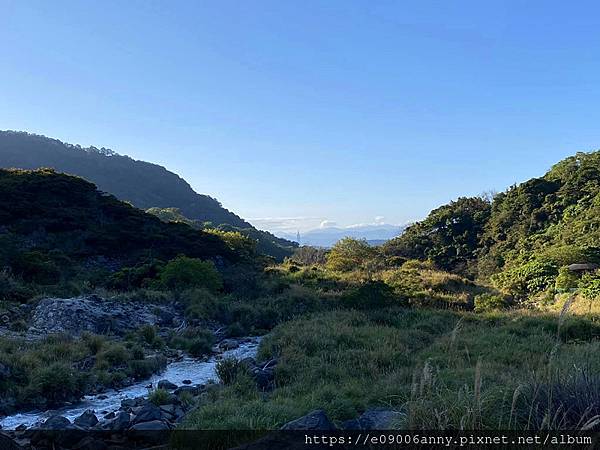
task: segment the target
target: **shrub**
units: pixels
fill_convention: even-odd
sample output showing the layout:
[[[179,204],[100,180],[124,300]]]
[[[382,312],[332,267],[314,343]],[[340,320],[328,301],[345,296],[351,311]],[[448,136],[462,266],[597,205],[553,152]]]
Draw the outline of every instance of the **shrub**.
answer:
[[[488,293],[486,294],[482,294],[475,296],[474,301],[474,310],[479,313],[484,312],[503,309],[508,306],[508,302],[506,298],[502,296]]]
[[[27,397],[32,399],[41,397],[45,398],[48,406],[57,406],[66,401],[73,401],[79,399],[83,392],[83,381],[68,364],[60,363],[54,363],[48,366],[43,366],[34,371],[31,375],[31,380],[27,390]]]
[[[139,380],[150,377],[153,373],[157,372],[165,367],[166,367],[167,361],[165,357],[161,356],[154,356],[143,359],[137,360],[130,360],[128,363],[128,374],[134,378]]]
[[[168,391],[159,388],[154,390],[149,394],[148,399],[150,402],[157,406],[160,406],[168,403],[171,397],[170,393]]]
[[[492,276],[491,279],[495,286],[506,291],[511,294],[519,297],[524,298],[531,294],[541,292],[549,287],[554,286],[556,277],[558,274],[558,269],[555,263],[545,260],[533,260]]]
[[[130,358],[129,352],[127,350],[123,345],[119,344],[112,344],[104,348],[98,355],[96,364],[100,367],[108,365],[107,369],[114,366],[119,366],[125,364]]]
[[[95,355],[99,353],[106,343],[106,339],[102,336],[90,333],[84,333],[82,336],[82,340],[91,354]]]
[[[395,302],[406,304],[406,301],[395,295],[393,289],[383,281],[369,281],[344,296],[343,301],[349,306],[361,309],[364,308],[370,308],[381,307],[392,304]]]
[[[175,290],[179,291],[191,288],[202,287],[207,289],[212,292],[216,292],[222,289],[223,283],[220,275],[212,262],[183,256],[180,256],[167,263],[160,273],[160,280],[163,286]]]
[[[587,299],[594,300],[600,298],[600,278],[595,274],[585,274],[582,278],[579,284],[581,294]]]
[[[246,371],[246,366],[240,361],[236,359],[231,358],[227,358],[222,360],[217,363],[216,368],[216,372],[220,381],[225,385],[229,385],[233,383],[236,379],[242,372]]]
[[[376,254],[376,250],[368,244],[366,240],[357,239],[346,237],[337,242],[326,256],[326,267],[331,270],[345,272],[361,268],[370,260],[374,258]]]
[[[555,283],[555,289],[560,292],[564,292],[576,288],[579,282],[579,278],[577,274],[570,270],[566,267],[561,267],[556,278]]]

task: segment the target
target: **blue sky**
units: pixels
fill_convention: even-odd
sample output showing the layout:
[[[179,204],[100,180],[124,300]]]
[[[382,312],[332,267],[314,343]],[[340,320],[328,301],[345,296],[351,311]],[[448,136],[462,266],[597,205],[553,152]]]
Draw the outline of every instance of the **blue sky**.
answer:
[[[503,2],[484,1],[189,1],[40,1],[0,0],[0,128],[30,131],[85,145],[105,146],[138,159],[159,163],[183,176],[199,192],[217,197],[225,206],[266,229],[309,229],[324,221],[344,226],[360,223],[402,223],[425,216],[429,210],[459,196],[498,190],[544,172],[551,164],[570,154],[600,148],[600,6],[597,2],[533,1]]]

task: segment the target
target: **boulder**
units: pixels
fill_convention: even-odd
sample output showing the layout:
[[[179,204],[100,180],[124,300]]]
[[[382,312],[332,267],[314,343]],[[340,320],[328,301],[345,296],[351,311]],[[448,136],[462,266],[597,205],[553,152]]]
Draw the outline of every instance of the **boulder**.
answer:
[[[153,404],[149,403],[141,407],[141,408],[136,414],[131,423],[135,424],[143,422],[148,422],[163,419],[162,412],[158,407]]]
[[[185,385],[191,385],[192,383],[192,381],[188,379],[186,379],[182,381],[182,384]]]
[[[22,448],[21,447],[17,445],[14,441],[9,435],[2,432],[0,432],[0,449],[5,450],[19,450]]]
[[[170,315],[176,314],[168,306],[123,302],[99,297],[95,295],[88,295],[69,299],[45,298],[40,301],[33,311],[30,330],[31,334],[45,335],[55,333],[65,333],[77,336],[84,332],[89,332],[100,334],[112,332],[121,335],[147,324],[155,325],[161,322],[161,316],[165,314]]]
[[[116,415],[116,417],[110,421],[105,424],[104,428],[113,431],[123,431],[130,427],[130,414],[123,411],[119,411]]]
[[[171,428],[162,420],[153,420],[151,421],[146,421],[137,423],[132,426],[129,430],[136,431],[167,431]]]
[[[347,421],[342,424],[342,428],[346,430],[388,430],[392,429],[396,426],[398,421],[404,417],[404,413],[386,408],[374,408],[366,411],[358,418]]]
[[[101,439],[97,439],[92,436],[86,436],[80,441],[72,447],[75,450],[106,450],[108,447],[106,443]]]
[[[42,424],[41,428],[48,430],[58,430],[65,429],[71,425],[71,421],[65,417],[58,415],[56,415],[49,418]]]
[[[157,385],[159,389],[169,390],[173,390],[177,389],[178,386],[168,380],[164,379],[165,380],[160,380]]]
[[[85,428],[90,428],[94,426],[98,423],[98,419],[92,410],[87,410],[74,420],[74,424],[80,427]]]
[[[199,386],[179,386],[174,392],[175,395],[178,396],[185,392],[190,393],[190,394],[195,396],[199,394],[203,389]]]
[[[315,410],[302,417],[287,423],[280,429],[285,430],[312,430],[331,431],[336,429],[323,410]]]

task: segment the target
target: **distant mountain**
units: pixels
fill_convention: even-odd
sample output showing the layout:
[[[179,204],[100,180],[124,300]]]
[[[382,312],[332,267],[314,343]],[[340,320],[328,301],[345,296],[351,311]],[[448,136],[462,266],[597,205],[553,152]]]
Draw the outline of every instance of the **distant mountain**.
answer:
[[[380,224],[367,224],[348,227],[328,227],[320,228],[301,233],[301,244],[319,247],[331,247],[339,240],[345,237],[351,237],[359,239],[365,239],[372,245],[378,245],[400,235],[405,227],[400,225]],[[298,238],[294,235],[286,234],[281,234],[281,236],[287,239],[294,240]]]
[[[136,207],[144,210],[155,207],[160,208],[177,208],[185,217],[201,223],[209,222],[216,226],[225,225],[236,228],[255,239],[268,241],[268,245],[258,247],[263,249],[272,247],[274,237],[256,229],[249,223],[226,209],[215,199],[209,196],[196,193],[185,180],[161,166],[120,155],[109,149],[92,147],[86,148],[61,142],[44,136],[12,131],[0,131],[0,167],[27,169],[52,168],[60,172],[79,176],[95,184],[99,190],[112,194],[121,200],[129,202]],[[295,245],[292,241],[270,254],[279,259],[290,254]]]

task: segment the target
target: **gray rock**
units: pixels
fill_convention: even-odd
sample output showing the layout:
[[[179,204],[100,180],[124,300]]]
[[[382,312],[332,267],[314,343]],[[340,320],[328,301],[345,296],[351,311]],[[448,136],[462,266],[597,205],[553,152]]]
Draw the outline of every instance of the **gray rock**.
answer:
[[[87,410],[74,420],[74,424],[81,427],[86,428],[90,428],[94,426],[98,423],[98,419],[92,410]]]
[[[163,431],[171,429],[164,421],[160,420],[153,420],[151,421],[146,421],[137,423],[132,426],[129,430],[138,431]]]
[[[115,412],[108,412],[108,413],[104,415],[104,419],[108,420],[113,419],[117,416],[116,415]]]
[[[20,450],[21,448],[9,435],[4,433],[5,432],[0,432],[0,449],[5,450]]]
[[[44,335],[55,333],[66,333],[77,336],[84,332],[98,333],[102,334],[111,332],[122,335],[129,331],[136,329],[146,324],[154,325],[160,323],[160,316],[164,314],[172,315],[176,314],[167,306],[124,302],[108,299],[104,299],[94,295],[88,295],[69,299],[45,298],[40,301],[33,312],[30,331],[31,334]]]
[[[192,383],[192,381],[188,379],[184,380],[182,382],[183,385],[191,385]]]
[[[386,408],[374,408],[366,411],[358,418],[347,421],[342,424],[342,428],[348,430],[388,430],[392,429],[396,426],[398,421],[404,417],[404,413]]]
[[[94,438],[93,436],[86,436],[73,447],[72,446],[73,450],[104,450],[108,448],[107,444],[103,440]]]
[[[179,386],[174,392],[175,395],[178,396],[185,392],[190,393],[190,394],[195,396],[199,394],[202,390],[202,388],[198,386]]]
[[[62,416],[56,415],[47,419],[43,424],[41,428],[49,430],[56,430],[65,429],[71,425],[70,420]]]
[[[164,379],[165,380],[160,380],[158,383],[158,388],[160,389],[169,390],[173,390],[177,389],[178,386],[168,380]]]
[[[148,422],[162,419],[162,413],[160,409],[153,404],[146,404],[139,410],[132,421],[133,424],[144,422]]]
[[[334,430],[336,429],[323,410],[315,410],[302,417],[287,423],[280,429],[285,430]]]
[[[123,411],[119,411],[114,419],[107,423],[104,428],[113,431],[123,431],[127,429],[130,425],[130,414]]]

